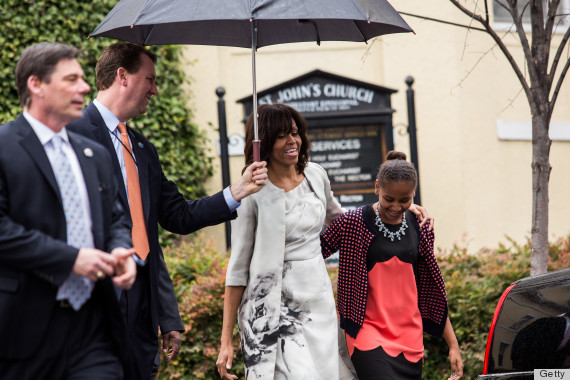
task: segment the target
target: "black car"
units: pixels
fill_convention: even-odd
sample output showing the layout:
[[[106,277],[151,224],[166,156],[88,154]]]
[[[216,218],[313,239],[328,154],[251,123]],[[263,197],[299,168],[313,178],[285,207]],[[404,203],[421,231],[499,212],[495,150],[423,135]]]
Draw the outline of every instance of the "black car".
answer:
[[[570,368],[570,269],[564,269],[545,274],[522,279],[510,285],[500,297],[491,325],[485,355],[483,374],[478,376],[477,380],[490,379],[504,380],[525,379],[534,379],[534,369],[561,369]]]

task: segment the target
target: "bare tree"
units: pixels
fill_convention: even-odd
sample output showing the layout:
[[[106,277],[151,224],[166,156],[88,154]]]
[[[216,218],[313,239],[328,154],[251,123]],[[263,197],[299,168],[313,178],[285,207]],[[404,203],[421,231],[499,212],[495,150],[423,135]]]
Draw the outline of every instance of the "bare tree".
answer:
[[[519,80],[528,100],[532,117],[532,189],[533,193],[531,242],[531,276],[547,272],[548,252],[549,183],[551,168],[549,158],[551,143],[549,136],[549,127],[554,107],[563,82],[570,66],[570,58],[563,54],[570,35],[570,28],[566,23],[564,35],[560,38],[553,38],[555,29],[561,27],[564,15],[559,11],[561,0],[494,0],[496,5],[504,8],[512,18],[514,28],[524,54],[524,60],[528,73],[528,77],[518,64],[498,33],[491,24],[489,7],[493,5],[493,0],[465,1],[461,0],[450,0],[452,4],[473,20],[481,24],[486,32],[496,43],[507,59]],[[526,32],[523,23],[524,15],[530,15],[531,33]],[[564,62],[562,69],[557,73],[560,62]],[[554,59],[550,59],[551,50],[555,52]]]

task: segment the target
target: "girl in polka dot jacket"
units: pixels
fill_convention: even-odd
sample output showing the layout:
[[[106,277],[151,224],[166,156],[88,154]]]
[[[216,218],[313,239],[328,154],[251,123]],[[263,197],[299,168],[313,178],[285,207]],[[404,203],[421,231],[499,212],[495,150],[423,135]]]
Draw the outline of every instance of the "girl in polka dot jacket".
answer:
[[[379,170],[375,185],[378,202],[348,211],[336,219],[321,235],[321,247],[325,258],[338,251],[340,255],[337,300],[340,323],[345,332],[349,354],[360,380],[375,379],[421,379],[423,359],[423,331],[437,337],[443,336],[450,348],[449,354],[452,374],[450,379],[461,379],[463,366],[458,343],[448,316],[446,292],[444,282],[434,255],[434,231],[427,225],[420,227],[417,219],[409,210],[417,184],[417,174],[413,165],[407,161],[404,153],[391,151]]]

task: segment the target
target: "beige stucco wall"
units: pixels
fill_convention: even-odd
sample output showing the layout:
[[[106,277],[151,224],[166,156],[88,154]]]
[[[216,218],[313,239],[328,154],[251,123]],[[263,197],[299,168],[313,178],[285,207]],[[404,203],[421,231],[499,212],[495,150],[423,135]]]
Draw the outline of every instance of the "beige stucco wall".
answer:
[[[447,250],[457,243],[474,251],[485,246],[494,246],[510,237],[520,242],[530,235],[531,217],[531,141],[500,141],[497,136],[497,120],[530,121],[530,113],[525,94],[507,61],[491,39],[484,33],[414,18],[405,17],[417,34],[388,35],[365,44],[323,42],[320,47],[313,43],[291,44],[261,48],[257,53],[257,90],[262,90],[315,69],[322,70],[398,90],[392,97],[394,117],[396,149],[408,151],[408,137],[399,133],[408,122],[404,79],[411,74],[414,78],[422,202],[436,219],[436,245]],[[190,89],[193,95],[189,105],[195,112],[195,120],[210,136],[212,154],[217,154],[217,97],[214,90],[219,86],[225,87],[228,133],[243,133],[243,108],[234,101],[251,94],[251,53],[248,49],[201,46],[186,47],[185,53],[189,61],[188,72],[193,79]],[[567,195],[570,184],[570,142],[554,141],[552,147],[550,161],[553,167],[550,184],[550,234],[553,238],[568,234],[570,230],[565,217],[570,211]],[[470,21],[445,0],[392,0],[392,4],[397,10],[465,24]],[[570,85],[565,83],[552,120],[570,122]],[[223,226],[207,228],[205,233],[214,237],[220,249],[224,248]],[[243,157],[231,157],[232,181],[237,179],[243,164]],[[207,186],[211,193],[221,189],[221,175],[218,170]],[[519,63],[522,55],[508,36],[507,41]]]

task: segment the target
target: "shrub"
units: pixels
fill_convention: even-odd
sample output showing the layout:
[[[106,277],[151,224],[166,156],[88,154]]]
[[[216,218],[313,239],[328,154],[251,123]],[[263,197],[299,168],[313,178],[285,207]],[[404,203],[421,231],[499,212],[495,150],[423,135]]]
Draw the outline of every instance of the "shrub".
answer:
[[[224,288],[228,256],[219,253],[213,249],[212,242],[207,242],[201,235],[189,242],[183,242],[180,246],[168,248],[164,251],[165,259],[171,275],[179,303],[180,313],[186,330],[182,337],[182,343],[180,353],[174,361],[168,364],[162,361],[159,379],[193,379],[216,380],[220,378],[215,365],[219,350],[222,325]],[[234,349],[235,355],[231,372],[244,379],[243,357],[240,350],[236,324],[234,331]]]
[[[466,249],[456,247],[448,253],[439,252],[437,256],[446,284],[449,303],[449,313],[460,347],[464,364],[464,379],[473,379],[482,372],[483,361],[488,332],[496,305],[502,293],[512,282],[529,275],[530,261],[530,243],[519,244],[509,239],[507,244],[501,244],[497,249],[483,249],[476,254],[469,254]],[[218,352],[222,323],[224,283],[228,257],[213,250],[212,246],[201,237],[188,243],[165,250],[165,255],[179,300],[181,314],[186,327],[180,354],[175,362],[161,367],[159,379],[219,379],[215,364]],[[447,379],[450,374],[447,345],[443,339],[438,339],[425,335],[425,357],[423,378],[431,380]],[[549,271],[568,267],[570,263],[570,236],[551,243],[549,251]],[[243,361],[236,327],[234,331],[234,358],[232,372],[244,379]],[[334,289],[336,288],[337,268],[328,268]]]

